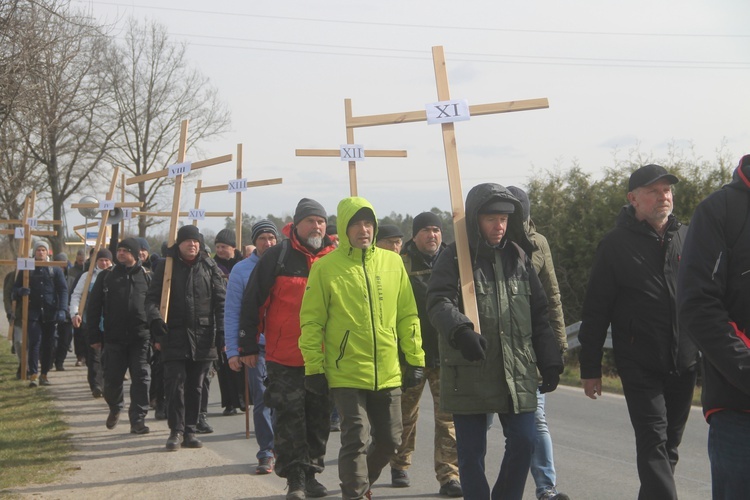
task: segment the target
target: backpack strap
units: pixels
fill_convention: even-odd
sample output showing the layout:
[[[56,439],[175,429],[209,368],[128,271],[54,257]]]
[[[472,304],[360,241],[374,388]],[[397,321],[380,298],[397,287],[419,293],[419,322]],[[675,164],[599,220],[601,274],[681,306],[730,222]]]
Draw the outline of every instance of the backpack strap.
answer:
[[[285,269],[285,262],[291,242],[289,239],[285,239],[280,242],[281,250],[278,257],[274,271],[274,277],[280,275]]]

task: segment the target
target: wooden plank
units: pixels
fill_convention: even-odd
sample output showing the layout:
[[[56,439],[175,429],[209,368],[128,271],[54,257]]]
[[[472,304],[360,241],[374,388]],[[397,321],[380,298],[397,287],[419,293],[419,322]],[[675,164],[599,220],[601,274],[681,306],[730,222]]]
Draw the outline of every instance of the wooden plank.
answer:
[[[125,208],[138,208],[143,206],[145,204],[142,202],[117,202],[114,207]],[[75,203],[71,205],[71,208],[93,208],[98,209],[100,205],[97,203]]]
[[[235,248],[239,248],[242,253],[242,192],[238,191],[235,195]],[[237,144],[237,156],[236,179],[242,179],[243,173],[242,162],[243,164],[242,144]],[[246,424],[249,424],[248,415],[249,415],[248,406],[246,403]]]
[[[251,181],[247,182],[247,188],[256,187],[269,185],[282,184],[284,178],[274,178],[268,179],[255,181]],[[208,193],[215,192],[228,191],[230,185],[226,184],[221,184],[223,185],[208,186],[200,188],[200,193]],[[196,188],[196,193],[199,193],[198,188]]]
[[[233,157],[231,154],[221,156],[195,162],[191,163],[191,171],[216,165],[232,161]],[[127,178],[126,184],[129,185],[156,179],[168,176],[168,168],[134,177]],[[185,152],[183,151],[181,157],[178,153],[178,159],[177,163],[184,163]]]
[[[295,149],[295,156],[318,157],[340,157],[340,149]],[[365,149],[364,154],[365,158],[402,157],[407,157],[407,150],[369,150]]]
[[[134,212],[133,215],[136,216],[163,217],[170,217],[172,214],[172,212]],[[206,212],[205,215],[207,217],[230,217],[234,215],[234,212],[230,212]],[[189,212],[179,212],[179,217],[189,217]]]

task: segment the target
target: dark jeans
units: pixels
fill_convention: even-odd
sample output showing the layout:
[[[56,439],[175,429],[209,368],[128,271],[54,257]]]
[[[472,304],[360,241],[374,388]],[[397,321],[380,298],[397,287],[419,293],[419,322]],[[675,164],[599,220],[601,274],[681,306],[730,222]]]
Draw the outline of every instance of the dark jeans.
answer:
[[[341,446],[339,454],[339,477],[341,481],[342,499],[361,499],[378,478],[382,470],[396,454],[401,442],[403,431],[401,408],[401,389],[397,388],[375,391],[345,388],[333,388],[331,392],[341,418]],[[326,425],[330,425],[327,418]]]
[[[95,349],[88,345],[87,346],[86,355],[87,374],[87,378],[91,391],[103,391],[103,370],[101,361],[102,353],[102,349]]]
[[[243,393],[244,389],[243,372],[236,372],[231,369],[228,364],[225,353],[219,354],[223,358],[217,369],[217,375],[221,396],[221,406],[224,408],[241,408],[245,405],[243,403],[244,397]]]
[[[690,411],[696,379],[696,371],[692,370],[681,374],[662,374],[645,370],[639,367],[626,367],[618,369],[620,375],[632,426],[635,432],[638,474],[640,482],[639,500],[661,500],[678,499],[673,475],[678,459],[678,450]]]
[[[253,419],[256,439],[259,449],[256,455],[257,459],[273,457],[274,442],[273,437],[272,412],[270,408],[266,407],[264,400],[265,387],[264,380],[267,375],[265,356],[265,345],[260,345],[260,350],[255,368],[246,367],[249,384],[249,394],[250,400],[247,404],[253,404]]]
[[[724,410],[712,414],[709,419],[708,452],[711,465],[712,487],[712,500],[734,500],[746,497],[750,491],[750,435],[750,413]]]
[[[505,451],[497,480],[491,492],[485,474],[485,459],[487,448],[487,429],[488,419],[487,414],[464,415],[454,414],[459,472],[464,498],[471,500],[499,499],[506,500],[521,500],[529,471],[534,443],[536,437],[535,412],[517,414],[498,414],[505,439]]]
[[[77,358],[81,359],[86,357],[87,344],[85,336],[86,336],[85,330],[83,326],[80,328],[73,328],[73,336],[74,352]]]
[[[126,371],[130,371],[131,380],[130,389],[130,404],[128,413],[131,426],[145,420],[149,406],[150,367],[148,363],[150,346],[148,340],[142,339],[126,344],[118,344],[110,343],[104,344],[102,356],[104,371],[104,397],[111,410],[122,410],[124,406],[124,397],[123,382]]]
[[[54,345],[55,329],[55,322],[41,322],[37,320],[30,320],[27,331],[28,365],[28,374],[36,374],[40,372],[44,375],[48,373],[52,364],[52,353]]]
[[[54,357],[54,362],[56,367],[63,366],[70,348],[71,343],[73,339],[73,329],[72,324],[68,321],[62,323],[58,323],[57,328],[57,339]]]
[[[201,400],[199,412],[202,413],[207,413],[207,409],[210,390],[210,385],[213,377],[210,373],[211,367],[216,364],[212,362],[209,364],[209,368],[206,373],[203,379],[201,396]]]
[[[266,365],[269,383],[264,394],[264,399],[268,407],[274,410],[274,449],[276,453],[275,473],[281,477],[287,477],[294,469],[301,468],[307,473],[318,473],[323,471],[325,453],[330,430],[330,405],[327,397],[318,396],[306,390],[304,386],[304,367],[291,367],[268,361]]]
[[[150,400],[156,401],[157,403],[165,399],[164,375],[164,367],[161,352],[154,350],[151,360],[151,375]]]
[[[212,362],[208,361],[176,360],[164,361],[164,379],[167,407],[168,423],[170,430],[186,433],[195,433],[200,407],[203,382]]]

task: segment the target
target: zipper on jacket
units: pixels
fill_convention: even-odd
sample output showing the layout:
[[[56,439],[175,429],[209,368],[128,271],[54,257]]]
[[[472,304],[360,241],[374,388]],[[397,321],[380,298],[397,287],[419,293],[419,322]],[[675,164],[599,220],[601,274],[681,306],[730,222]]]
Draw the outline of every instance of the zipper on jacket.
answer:
[[[336,367],[338,370],[339,366],[339,361],[342,360],[345,354],[346,347],[348,343],[348,338],[351,330],[347,330],[345,333],[344,337],[339,347],[340,351],[338,358],[336,360]]]
[[[377,391],[378,383],[377,351],[377,332],[375,326],[372,300],[372,295],[365,262],[365,259],[367,248],[362,251],[362,264],[368,295],[367,299],[369,307],[371,319],[371,323],[373,338],[373,354],[374,376],[374,390]]]

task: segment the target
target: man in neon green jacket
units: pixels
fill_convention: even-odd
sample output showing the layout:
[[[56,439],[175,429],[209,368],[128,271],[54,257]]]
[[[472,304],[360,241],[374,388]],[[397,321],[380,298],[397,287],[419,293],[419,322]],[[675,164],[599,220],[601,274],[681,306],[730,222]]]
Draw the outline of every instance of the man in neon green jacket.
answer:
[[[421,379],[424,362],[418,313],[408,276],[398,254],[376,247],[373,243],[378,229],[372,204],[361,197],[350,197],[339,202],[337,226],[346,229],[346,238],[342,237],[338,248],[312,265],[300,313],[302,334],[298,342],[305,362],[306,386],[312,392],[325,396],[330,388],[337,408],[342,417],[339,468],[343,499],[363,498],[399,446],[402,432],[401,409],[401,388],[416,385]],[[403,354],[407,365],[403,377],[399,362],[399,351]],[[368,447],[372,430],[372,442]]]

